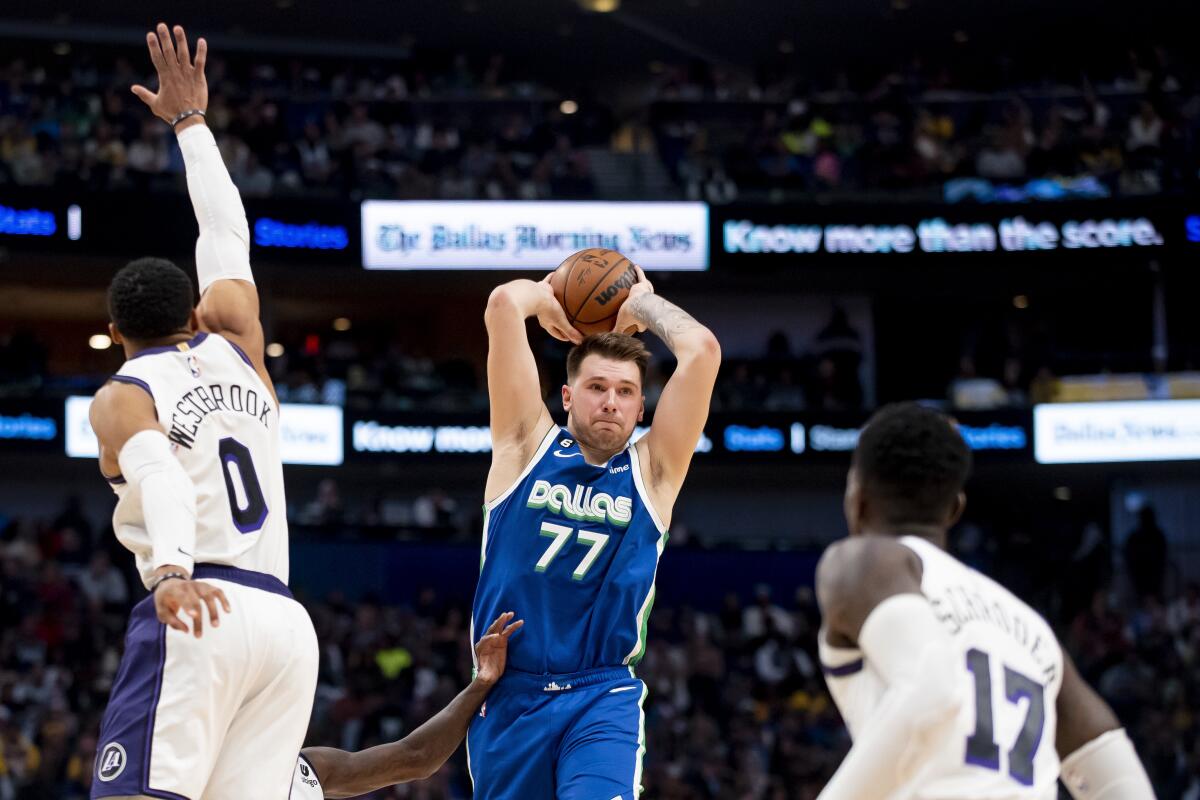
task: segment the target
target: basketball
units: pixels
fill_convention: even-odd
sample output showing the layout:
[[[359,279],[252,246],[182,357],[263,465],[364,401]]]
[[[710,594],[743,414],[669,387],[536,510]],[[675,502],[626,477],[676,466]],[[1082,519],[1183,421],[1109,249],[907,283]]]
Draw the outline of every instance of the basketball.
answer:
[[[583,334],[588,335],[612,331],[620,308],[629,294],[630,288],[639,280],[635,266],[628,258],[615,250],[596,248],[589,248],[577,252],[565,259],[552,276],[551,283],[556,298],[565,311],[570,323]]]

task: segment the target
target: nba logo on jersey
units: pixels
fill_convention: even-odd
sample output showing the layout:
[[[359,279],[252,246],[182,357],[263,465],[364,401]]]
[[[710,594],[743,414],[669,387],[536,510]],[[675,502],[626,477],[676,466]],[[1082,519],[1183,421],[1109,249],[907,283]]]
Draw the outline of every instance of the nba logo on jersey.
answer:
[[[127,763],[126,753],[122,745],[116,742],[111,742],[104,747],[98,760],[99,764],[97,772],[99,781],[106,782],[114,780],[123,772]]]

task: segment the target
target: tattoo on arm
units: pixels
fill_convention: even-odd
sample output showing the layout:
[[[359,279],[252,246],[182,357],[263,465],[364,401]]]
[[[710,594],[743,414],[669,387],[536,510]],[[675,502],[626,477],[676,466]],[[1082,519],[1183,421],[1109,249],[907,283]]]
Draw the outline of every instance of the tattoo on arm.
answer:
[[[703,326],[685,311],[656,294],[645,294],[635,297],[631,302],[630,311],[632,315],[655,333],[669,348],[674,349],[678,337]]]

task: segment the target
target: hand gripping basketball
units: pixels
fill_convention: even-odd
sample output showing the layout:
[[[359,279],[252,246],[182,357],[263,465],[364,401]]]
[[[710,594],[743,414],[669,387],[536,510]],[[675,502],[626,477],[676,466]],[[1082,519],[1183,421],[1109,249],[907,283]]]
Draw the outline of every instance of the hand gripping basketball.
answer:
[[[556,299],[562,307],[571,326],[586,335],[598,334],[622,329],[615,326],[618,313],[629,296],[631,289],[644,275],[631,260],[618,251],[602,248],[588,248],[574,253],[562,262],[552,275],[551,283]]]
[[[649,281],[641,267],[635,265],[638,281],[630,288],[628,296],[619,311],[614,326],[614,330],[628,334],[646,331],[647,325],[635,316],[638,306],[636,299],[641,296],[654,293],[653,284]]]
[[[555,273],[551,272],[537,285],[544,295],[537,314],[538,324],[558,340],[579,344],[584,336],[570,324],[563,308],[556,299],[551,280]]]

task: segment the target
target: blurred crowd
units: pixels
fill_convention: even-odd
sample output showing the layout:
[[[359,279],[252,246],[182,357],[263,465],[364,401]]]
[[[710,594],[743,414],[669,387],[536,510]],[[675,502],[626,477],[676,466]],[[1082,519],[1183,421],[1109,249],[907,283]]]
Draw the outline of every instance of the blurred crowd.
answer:
[[[280,402],[332,404],[367,411],[423,411],[481,413],[487,409],[486,379],[480,350],[460,357],[427,350],[418,342],[407,340],[389,326],[364,324],[351,330],[281,334],[281,353],[268,355],[267,362]],[[858,410],[864,407],[871,371],[863,364],[868,343],[836,305],[814,336],[802,338],[793,332],[776,330],[764,335],[763,345],[754,351],[725,358],[713,403],[714,411]],[[95,393],[119,363],[117,354],[105,359],[105,370],[90,374],[52,368],[46,345],[27,328],[0,334],[0,397],[58,396]],[[565,377],[566,346],[544,335],[533,339],[546,398],[553,406]],[[643,337],[653,352],[645,386],[648,407],[653,408],[675,365],[670,352],[653,336]]]
[[[667,597],[651,618],[648,653],[637,671],[651,690],[646,704],[647,758],[644,781],[648,800],[812,800],[850,744],[824,685],[815,647],[819,620],[811,590],[760,585],[747,599],[731,594],[705,610],[671,606]],[[109,529],[93,523],[75,501],[54,517],[39,520],[5,512],[0,520],[0,800],[76,800],[87,796],[100,716],[118,663],[128,609],[144,594]],[[1071,561],[1067,583],[1031,568],[1028,538],[984,536],[979,525],[966,525],[954,536],[959,556],[992,571],[1047,611],[1084,674],[1114,706],[1134,739],[1161,798],[1200,799],[1200,587],[1192,584],[1164,596],[1161,559],[1153,543],[1126,546],[1125,559],[1137,564],[1130,591],[1114,591],[1104,538],[1096,529],[1086,530],[1061,553],[1042,554]],[[312,615],[320,639],[320,674],[309,742],[355,749],[401,737],[441,707],[469,680],[471,661],[466,635],[469,598],[462,587],[423,588],[410,606],[385,606],[368,594],[354,602],[341,595],[307,599],[302,586],[295,587]],[[378,792],[375,799],[456,800],[471,794],[462,750],[430,781]]]
[[[1175,65],[1164,48],[1131,52],[1126,62],[1088,77],[1055,78],[1051,70],[1037,77],[939,66],[919,59],[871,76],[825,75],[797,67],[738,77],[702,61],[683,65],[656,64],[640,104],[617,113],[589,90],[565,94],[514,74],[502,56],[432,55],[414,50],[393,60],[353,62],[227,54],[209,62],[209,118],[236,183],[247,197],[287,195],[466,199],[584,198],[602,195],[593,161],[601,153],[643,150],[651,142],[673,183],[667,194],[719,202],[838,192],[861,196],[914,189],[955,201],[1158,194],[1196,185],[1200,136],[1200,100],[1191,71]],[[14,57],[0,67],[0,184],[181,191],[182,161],[165,125],[151,117],[127,88],[146,79],[146,66],[130,51],[63,45]],[[631,182],[612,184],[652,191],[651,184],[626,175]]]
[[[873,77],[779,68],[745,79],[701,62],[662,68],[650,113],[658,149],[671,172],[692,197],[723,203],[750,193],[783,199],[797,193],[893,196],[906,190],[933,189],[951,202],[1157,194],[1196,186],[1200,164],[1200,94],[1189,70],[1174,64],[1164,47],[1130,51],[1126,58],[1063,77],[1050,70],[1030,75],[1014,72],[1012,60],[971,70],[971,58],[961,53],[944,62],[919,56]]]
[[[463,358],[436,358],[383,332],[379,334],[333,335],[319,340],[308,337],[288,343],[282,355],[268,361],[281,401],[347,405],[363,409],[480,412],[487,410],[486,379],[476,362]],[[869,371],[862,368],[867,345],[842,308],[833,306],[826,321],[808,342],[783,330],[770,331],[760,351],[724,359],[712,405],[715,411],[795,411],[807,409],[838,411],[863,409]],[[546,336],[534,341],[544,393],[553,408],[564,381],[567,346]],[[653,353],[644,385],[647,407],[653,409],[675,366],[672,355],[658,340],[648,336],[643,338]]]
[[[501,55],[474,64],[464,54],[447,59],[411,57],[382,62],[282,58],[272,61],[235,55],[210,59],[207,71],[211,94],[207,117],[235,182],[247,198],[287,195],[520,199],[587,196],[592,193],[591,169],[582,147],[608,140],[600,109],[564,115],[555,97],[537,85],[512,78]],[[183,164],[168,127],[153,117],[129,91],[131,83],[152,83],[138,54],[68,47],[62,57],[31,55],[0,64],[0,183],[108,190],[182,191]]]

